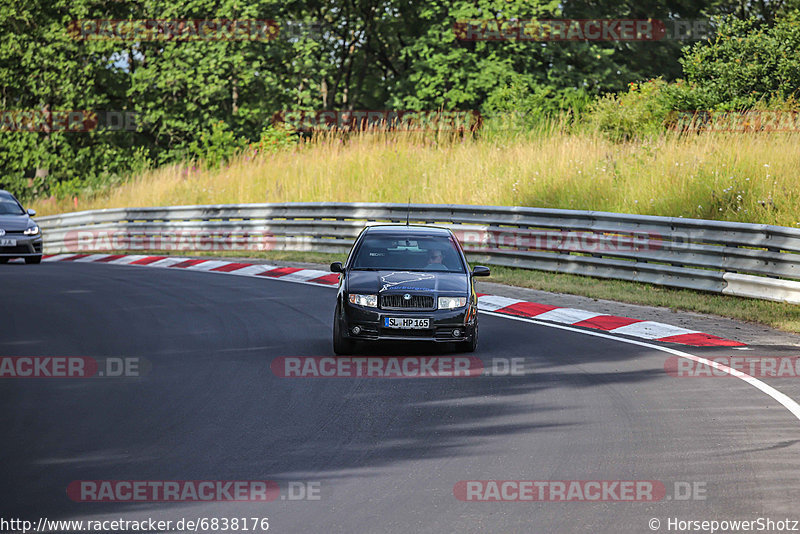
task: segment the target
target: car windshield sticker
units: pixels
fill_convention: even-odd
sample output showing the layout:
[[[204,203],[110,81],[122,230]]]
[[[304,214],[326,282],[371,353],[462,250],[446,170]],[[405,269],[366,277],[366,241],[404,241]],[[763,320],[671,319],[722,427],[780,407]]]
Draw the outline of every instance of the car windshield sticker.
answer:
[[[419,272],[393,272],[387,275],[381,276],[382,287],[379,291],[385,291],[401,284],[426,280],[434,279],[435,275]]]

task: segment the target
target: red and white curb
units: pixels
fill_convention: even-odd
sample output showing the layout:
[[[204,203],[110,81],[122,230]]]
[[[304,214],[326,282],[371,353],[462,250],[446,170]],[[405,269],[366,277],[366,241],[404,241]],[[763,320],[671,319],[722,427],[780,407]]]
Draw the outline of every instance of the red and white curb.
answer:
[[[493,295],[479,294],[478,305],[479,310],[593,329],[647,340],[695,346],[717,346],[738,347],[746,344],[705,333],[663,323],[610,315],[578,309],[553,306]],[[43,262],[54,262],[101,263],[182,269],[245,276],[270,278],[278,280],[332,287],[338,285],[338,274],[325,271],[260,264],[242,263],[211,259],[207,260],[167,256],[92,254],[60,254],[43,256]]]
[[[587,328],[605,331],[611,334],[617,334],[655,341],[675,343],[693,346],[716,346],[739,347],[746,344],[705,333],[659,322],[604,314],[585,310],[540,304],[506,297],[479,294],[479,310],[488,311]]]

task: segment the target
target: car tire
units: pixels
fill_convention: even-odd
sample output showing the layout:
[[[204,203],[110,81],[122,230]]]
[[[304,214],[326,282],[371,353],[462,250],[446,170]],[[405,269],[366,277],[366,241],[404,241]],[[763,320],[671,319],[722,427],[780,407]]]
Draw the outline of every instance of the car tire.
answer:
[[[334,317],[333,336],[333,350],[336,355],[349,355],[353,353],[354,347],[354,341],[346,338],[342,335],[340,324],[338,307]]]
[[[461,352],[471,353],[476,351],[478,340],[478,324],[476,319],[475,326],[473,332],[471,341],[460,342],[456,344],[458,351]]]
[[[36,256],[34,257],[25,257],[25,263],[28,264],[40,264],[42,259],[42,256]]]

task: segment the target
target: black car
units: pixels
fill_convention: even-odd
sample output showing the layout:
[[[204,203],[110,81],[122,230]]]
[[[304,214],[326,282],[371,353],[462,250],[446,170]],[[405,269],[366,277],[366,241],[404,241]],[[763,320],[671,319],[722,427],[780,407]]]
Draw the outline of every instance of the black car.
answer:
[[[330,264],[331,271],[341,273],[333,329],[333,344],[335,354],[348,354],[353,351],[355,342],[377,340],[455,342],[460,350],[471,353],[477,346],[478,328],[477,301],[473,280],[474,276],[489,276],[488,267],[476,266],[471,272],[461,246],[451,231],[444,228],[415,225],[378,225],[365,228],[357,238],[345,264],[338,262]]]
[[[39,226],[30,218],[36,214],[34,210],[25,210],[17,199],[7,191],[0,190],[0,263],[5,263],[14,258],[24,258],[26,263],[40,263],[42,258],[42,237]]]

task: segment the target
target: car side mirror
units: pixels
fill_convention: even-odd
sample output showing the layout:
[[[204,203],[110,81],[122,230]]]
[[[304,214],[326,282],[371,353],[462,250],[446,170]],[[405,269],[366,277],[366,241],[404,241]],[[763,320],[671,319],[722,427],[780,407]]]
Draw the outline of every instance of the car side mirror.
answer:
[[[36,215],[36,211],[32,209],[28,209],[27,212],[28,215],[30,216],[34,216]]]
[[[344,271],[343,264],[340,262],[334,262],[330,264],[330,271],[332,272],[339,273],[343,273]]]
[[[490,270],[488,267],[482,266],[475,266],[472,272],[472,276],[479,277],[486,277],[490,276]]]

